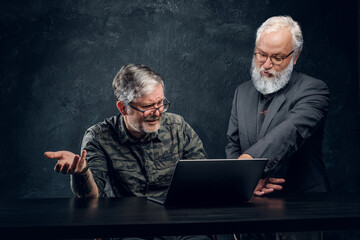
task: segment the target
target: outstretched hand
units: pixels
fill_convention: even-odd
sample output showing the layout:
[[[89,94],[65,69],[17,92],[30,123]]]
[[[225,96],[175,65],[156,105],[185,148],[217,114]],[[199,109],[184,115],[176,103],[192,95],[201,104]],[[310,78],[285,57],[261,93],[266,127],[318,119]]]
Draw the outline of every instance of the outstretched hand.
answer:
[[[285,183],[285,179],[281,178],[263,178],[265,179],[260,179],[254,191],[254,195],[261,196],[268,194],[275,191],[276,190],[282,190],[283,186],[282,188],[281,184]]]
[[[80,156],[68,151],[46,152],[44,153],[45,157],[52,159],[57,159],[58,161],[54,168],[54,171],[59,173],[60,172],[64,174],[78,174],[83,172],[87,166],[86,157],[86,150],[83,150]]]

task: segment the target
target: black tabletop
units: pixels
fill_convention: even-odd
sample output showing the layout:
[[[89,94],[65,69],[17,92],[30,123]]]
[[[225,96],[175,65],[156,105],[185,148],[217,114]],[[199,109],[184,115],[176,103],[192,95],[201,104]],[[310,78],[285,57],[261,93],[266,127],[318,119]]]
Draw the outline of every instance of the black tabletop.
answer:
[[[15,236],[33,236],[45,238],[88,238],[118,236],[148,236],[229,233],[255,232],[298,231],[356,229],[360,229],[360,195],[347,195],[343,196],[327,194],[310,194],[312,195],[291,196],[284,198],[264,198],[254,197],[248,202],[239,204],[235,206],[209,207],[177,207],[168,208],[141,198],[132,197],[92,199],[32,199],[0,200],[0,233]]]

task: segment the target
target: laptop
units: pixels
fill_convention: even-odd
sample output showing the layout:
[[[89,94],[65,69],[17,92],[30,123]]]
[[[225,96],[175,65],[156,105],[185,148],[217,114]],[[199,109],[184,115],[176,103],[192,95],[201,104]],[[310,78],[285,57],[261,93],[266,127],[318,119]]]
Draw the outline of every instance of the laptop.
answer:
[[[205,206],[214,205],[218,206],[225,205],[231,205],[249,201],[258,182],[262,175],[267,162],[265,158],[243,160],[235,159],[200,159],[182,160],[178,161],[167,192],[162,197],[148,197],[149,200],[168,206]]]

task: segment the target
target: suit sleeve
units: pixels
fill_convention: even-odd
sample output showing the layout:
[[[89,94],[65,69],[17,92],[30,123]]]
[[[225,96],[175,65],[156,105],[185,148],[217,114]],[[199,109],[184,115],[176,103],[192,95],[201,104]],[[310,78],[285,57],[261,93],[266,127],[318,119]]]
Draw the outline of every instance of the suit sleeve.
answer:
[[[236,159],[241,155],[242,151],[240,145],[240,140],[238,130],[237,108],[237,101],[238,103],[237,97],[239,89],[238,87],[235,92],[233,101],[232,106],[231,115],[229,121],[228,129],[227,134],[227,143],[225,151],[226,153],[226,157],[229,159]]]
[[[319,128],[323,126],[328,109],[329,101],[329,91],[325,83],[316,79],[306,84],[300,94],[296,93],[299,97],[294,98],[290,109],[282,122],[268,132],[265,136],[260,139],[253,145],[243,152],[255,157],[265,157],[270,160],[267,168],[268,170],[274,168],[277,164],[281,160],[289,157],[297,151],[307,139],[311,137]]]

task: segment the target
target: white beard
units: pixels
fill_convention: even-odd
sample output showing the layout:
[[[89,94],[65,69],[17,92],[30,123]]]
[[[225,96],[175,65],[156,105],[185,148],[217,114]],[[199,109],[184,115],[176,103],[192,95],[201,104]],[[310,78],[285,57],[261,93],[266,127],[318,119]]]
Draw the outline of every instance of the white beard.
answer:
[[[135,130],[140,133],[147,133],[145,134],[152,133],[157,133],[160,127],[160,125],[161,117],[157,117],[149,116],[140,123],[138,122],[131,122],[130,124],[130,120],[128,124]],[[146,120],[158,120],[158,123],[155,124],[157,125],[151,126],[146,125]]]
[[[261,71],[265,70],[264,67],[258,68],[254,59],[254,57],[252,61],[251,72],[252,80],[255,87],[258,91],[264,95],[274,93],[285,87],[290,79],[293,69],[293,58],[291,61],[288,65],[283,71],[279,72],[278,72],[274,70],[268,71],[274,76],[270,78],[266,76],[261,76]]]

